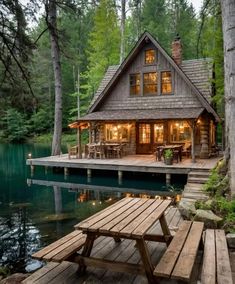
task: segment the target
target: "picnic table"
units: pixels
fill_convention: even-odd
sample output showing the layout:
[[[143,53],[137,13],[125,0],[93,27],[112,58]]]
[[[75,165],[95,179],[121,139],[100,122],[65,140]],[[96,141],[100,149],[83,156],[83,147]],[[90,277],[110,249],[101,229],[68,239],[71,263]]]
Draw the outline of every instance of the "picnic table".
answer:
[[[86,239],[82,253],[78,258],[80,272],[84,273],[87,265],[95,265],[96,267],[107,268],[122,272],[137,273],[141,273],[145,272],[150,283],[154,283],[155,281],[153,274],[154,267],[151,261],[148,249],[145,241],[149,240],[159,242],[164,242],[168,245],[172,238],[168,227],[166,221],[164,213],[171,202],[170,200],[162,200],[150,199],[132,198],[128,197],[123,199],[118,202],[85,220],[76,225],[75,228],[80,230],[86,234]],[[142,260],[143,265],[109,261],[104,259],[99,259],[91,257],[90,256],[93,246],[94,240],[101,236],[113,237],[116,242],[120,242],[122,238],[135,240]],[[149,230],[159,219],[163,234],[161,235],[156,235],[148,234]]]

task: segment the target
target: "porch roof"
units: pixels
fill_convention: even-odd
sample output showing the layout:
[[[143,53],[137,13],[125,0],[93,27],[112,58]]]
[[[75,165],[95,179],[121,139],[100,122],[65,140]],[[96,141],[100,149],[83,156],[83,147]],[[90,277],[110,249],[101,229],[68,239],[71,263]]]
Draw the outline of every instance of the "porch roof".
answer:
[[[109,121],[130,120],[149,120],[172,119],[193,119],[198,118],[204,109],[202,108],[189,108],[181,109],[183,108],[175,109],[166,108],[164,109],[149,109],[129,110],[107,111],[99,111],[90,113],[78,119],[77,122],[99,121],[106,121],[111,120]]]

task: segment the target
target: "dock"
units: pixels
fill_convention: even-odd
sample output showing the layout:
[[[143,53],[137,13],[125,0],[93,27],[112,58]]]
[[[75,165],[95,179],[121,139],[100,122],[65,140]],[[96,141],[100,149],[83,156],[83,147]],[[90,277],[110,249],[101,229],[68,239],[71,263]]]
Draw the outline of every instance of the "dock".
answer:
[[[63,168],[66,175],[70,169],[83,169],[87,170],[87,175],[90,176],[92,175],[92,170],[115,171],[118,173],[118,177],[122,177],[122,172],[143,172],[148,173],[175,174],[188,174],[192,170],[211,170],[216,164],[220,158],[201,159],[197,159],[194,164],[191,159],[184,158],[182,161],[177,163],[175,162],[171,165],[167,165],[162,161],[156,161],[155,155],[131,155],[125,156],[121,158],[111,159],[90,159],[86,158],[80,159],[75,158],[71,159],[68,158],[68,154],[62,154],[64,155],[44,157],[43,158],[27,159],[26,164],[30,166],[33,172],[36,166],[42,166],[46,168],[50,167]]]

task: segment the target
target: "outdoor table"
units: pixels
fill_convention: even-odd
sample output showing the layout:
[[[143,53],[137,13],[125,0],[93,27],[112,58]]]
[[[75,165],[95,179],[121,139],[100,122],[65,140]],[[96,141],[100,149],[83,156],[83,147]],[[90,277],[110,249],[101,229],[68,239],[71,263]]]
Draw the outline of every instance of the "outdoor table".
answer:
[[[94,265],[97,267],[109,268],[120,272],[139,273],[145,273],[150,283],[154,283],[153,268],[148,249],[145,241],[149,240],[159,242],[164,242],[168,245],[172,238],[168,227],[166,221],[164,213],[167,208],[170,204],[172,200],[143,199],[141,198],[125,198],[76,225],[75,228],[83,231],[87,236],[82,253],[78,258],[79,266],[79,270],[82,274],[86,269],[86,265]],[[99,259],[90,257],[94,241],[94,240],[101,236],[113,237],[116,242],[121,241],[121,238],[135,240],[142,260],[143,265],[111,261],[104,259]],[[163,234],[161,235],[147,233],[149,230],[159,219]]]
[[[182,158],[182,145],[161,145],[163,146],[159,146],[157,147],[156,156],[156,160],[161,161],[161,157],[163,154],[165,150],[170,149],[174,151],[174,150],[178,150],[179,152],[179,159],[181,162]]]

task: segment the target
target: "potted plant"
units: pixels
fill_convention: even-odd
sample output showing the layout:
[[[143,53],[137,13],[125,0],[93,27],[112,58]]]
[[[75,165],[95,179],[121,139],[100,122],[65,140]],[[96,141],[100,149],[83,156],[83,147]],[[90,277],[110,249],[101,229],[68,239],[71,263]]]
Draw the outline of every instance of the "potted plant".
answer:
[[[164,160],[166,165],[172,165],[173,163],[173,150],[171,149],[166,149],[164,152]]]

